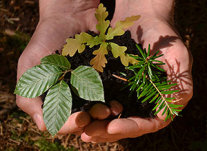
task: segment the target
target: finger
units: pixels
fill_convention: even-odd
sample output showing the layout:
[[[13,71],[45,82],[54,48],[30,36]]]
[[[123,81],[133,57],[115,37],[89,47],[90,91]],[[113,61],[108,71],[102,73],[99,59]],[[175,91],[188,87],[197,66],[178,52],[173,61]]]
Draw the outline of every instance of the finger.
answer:
[[[111,114],[111,110],[106,105],[99,103],[97,104],[95,104],[89,111],[89,112],[92,117],[92,118],[102,120],[102,119],[106,119]]]
[[[107,125],[109,122],[110,121],[102,120],[97,120],[93,122],[92,122],[90,125],[86,126],[84,130],[85,134],[87,134],[89,136],[100,136],[104,137],[104,135],[108,135],[106,133],[106,129]]]
[[[114,100],[110,102],[110,105],[111,115],[116,116],[120,114],[123,110],[123,106],[117,101]]]
[[[158,118],[152,119],[154,118],[145,118],[133,117],[129,117],[131,118],[123,119],[117,119],[112,121],[108,124],[107,131],[110,134],[120,134],[124,135],[126,134],[130,135],[127,137],[135,137],[142,136],[143,134],[155,132],[167,126],[170,122],[170,121],[165,122],[162,120],[161,120]]]
[[[112,142],[120,139],[125,138],[125,135],[119,134],[111,134],[107,133],[107,128],[109,121],[102,121],[104,120],[98,121],[98,120],[93,122],[87,126],[86,127],[84,130],[84,131],[81,135],[81,139],[86,142],[94,142],[98,143],[103,142]]]
[[[126,137],[137,137],[139,132],[139,128],[137,124],[134,120],[126,118],[122,118],[124,119],[115,119],[111,121],[108,125],[106,130],[108,134],[121,135],[125,136]]]
[[[16,101],[17,106],[32,117],[33,120],[41,131],[47,130],[46,129],[45,124],[44,124],[42,108],[41,109],[42,103],[42,99],[41,101],[40,97],[34,98],[35,99],[24,98],[20,96],[17,96]]]
[[[118,140],[120,140],[120,139],[119,135],[117,138],[117,136],[113,137],[115,136],[110,136],[107,138],[106,138],[95,136],[91,137],[93,136],[88,136],[87,134],[83,133],[81,136],[82,141],[86,142],[97,143],[113,142],[114,142]]]
[[[63,126],[58,133],[61,134],[76,133],[80,133],[84,127],[90,123],[90,117],[88,113],[86,112],[81,112],[83,111],[74,113],[71,115]]]

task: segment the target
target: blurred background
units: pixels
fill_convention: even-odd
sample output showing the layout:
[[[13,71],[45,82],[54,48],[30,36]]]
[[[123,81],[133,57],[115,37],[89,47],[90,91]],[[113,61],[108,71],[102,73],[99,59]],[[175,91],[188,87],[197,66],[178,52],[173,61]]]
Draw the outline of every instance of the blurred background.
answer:
[[[182,111],[182,117],[177,117],[167,128],[163,129],[156,133],[147,135],[134,139],[127,139],[112,143],[93,144],[82,142],[79,137],[75,135],[57,136],[53,138],[46,132],[40,132],[32,121],[30,117],[23,112],[19,110],[15,103],[15,97],[13,93],[16,81],[16,68],[18,59],[30,39],[38,22],[38,4],[37,0],[1,0],[0,3],[0,150],[5,151],[18,151],[40,150],[47,151],[72,151],[76,150],[85,151],[138,151],[172,151],[207,151],[207,101],[206,97],[207,89],[207,9],[207,0],[177,0],[175,8],[175,25],[187,47],[188,47],[192,54],[194,59],[193,69],[194,91],[194,95],[188,106]],[[106,5],[112,15],[113,11],[111,6],[114,5],[114,1],[105,1]]]

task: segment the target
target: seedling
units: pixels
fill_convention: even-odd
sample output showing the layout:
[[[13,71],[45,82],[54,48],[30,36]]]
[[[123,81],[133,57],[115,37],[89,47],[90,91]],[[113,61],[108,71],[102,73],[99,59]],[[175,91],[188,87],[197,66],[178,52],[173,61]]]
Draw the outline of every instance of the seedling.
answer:
[[[133,71],[134,75],[128,80],[128,84],[130,87],[130,91],[136,91],[138,100],[142,99],[142,103],[149,101],[149,103],[153,103],[156,105],[155,106],[152,111],[157,110],[154,114],[158,114],[161,110],[163,110],[162,115],[166,114],[166,116],[165,121],[169,119],[170,117],[173,121],[173,116],[179,114],[177,113],[181,111],[179,108],[183,106],[183,105],[172,104],[175,103],[179,100],[174,97],[170,97],[175,93],[180,91],[175,89],[175,87],[177,84],[170,81],[167,81],[167,78],[165,74],[165,70],[158,66],[166,64],[161,61],[157,60],[160,57],[164,54],[158,55],[160,51],[156,51],[155,55],[150,56],[150,44],[147,52],[144,48],[144,50],[138,45],[136,45],[139,52],[140,52],[141,56],[131,56],[139,62],[126,68],[127,69]],[[163,95],[171,96],[167,97]]]
[[[87,33],[83,32],[75,35],[75,38],[69,38],[65,41],[68,43],[64,46],[62,53],[63,56],[69,55],[71,57],[77,52],[82,53],[87,45],[91,48],[97,45],[100,45],[99,49],[96,50],[92,53],[96,56],[90,61],[90,65],[98,71],[103,73],[103,68],[104,68],[107,61],[105,55],[107,55],[110,50],[115,58],[116,58],[120,57],[121,61],[124,66],[128,66],[130,62],[132,64],[136,63],[136,60],[124,52],[127,50],[127,47],[117,45],[116,43],[110,42],[115,36],[120,36],[124,34],[125,33],[124,29],[126,29],[133,25],[133,22],[138,20],[140,18],[139,14],[138,16],[127,17],[125,20],[117,22],[114,28],[110,27],[109,28],[110,22],[110,21],[106,19],[108,15],[108,13],[103,5],[104,4],[100,4],[96,12],[95,16],[98,22],[96,26],[97,30],[99,31],[99,35],[94,37]]]
[[[43,113],[44,121],[49,132],[54,135],[59,131],[71,114],[72,102],[71,90],[80,98],[90,101],[100,101],[105,102],[103,85],[99,73],[102,72],[107,62],[105,55],[107,55],[110,50],[114,58],[120,57],[121,63],[129,70],[133,71],[134,75],[128,79],[123,79],[127,81],[131,91],[136,91],[138,99],[142,99],[142,102],[148,101],[156,104],[153,110],[159,109],[154,113],[156,114],[163,109],[162,114],[167,114],[166,120],[170,118],[173,119],[173,116],[178,114],[181,105],[176,105],[172,103],[175,102],[176,98],[165,97],[164,95],[171,95],[179,90],[170,90],[177,84],[171,84],[171,82],[167,80],[166,75],[164,75],[165,71],[158,66],[164,64],[163,62],[156,60],[163,55],[158,55],[159,51],[157,51],[154,55],[150,56],[150,46],[147,53],[145,48],[143,51],[139,46],[137,46],[139,53],[140,51],[141,56],[129,54],[126,53],[127,47],[118,45],[110,41],[116,36],[120,36],[124,34],[124,30],[132,25],[134,21],[138,20],[140,16],[135,16],[129,17],[122,21],[117,22],[114,28],[109,27],[110,22],[105,18],[109,15],[102,3],[100,4],[95,15],[98,21],[97,28],[100,34],[94,37],[89,34],[84,32],[75,35],[75,38],[69,38],[65,41],[67,42],[62,51],[62,55],[54,54],[44,57],[39,65],[27,70],[21,77],[18,82],[14,93],[21,96],[29,98],[34,98],[40,96],[47,91],[43,107]],[[92,53],[96,56],[89,62],[92,67],[86,66],[80,66],[75,69],[71,69],[71,64],[65,56],[69,55],[71,58],[77,52],[82,53],[87,46],[91,48],[97,45],[100,47]],[[66,75],[70,75],[69,82],[64,80]]]
[[[14,93],[27,98],[33,98],[41,95],[45,92],[48,91],[44,101],[43,110],[43,115],[45,124],[49,132],[53,135],[57,133],[66,121],[71,114],[72,104],[72,99],[71,92],[70,88],[67,83],[63,80],[65,75],[70,72],[71,73],[70,84],[73,88],[72,90],[81,98],[86,100],[95,101],[100,101],[105,102],[104,98],[104,94],[103,85],[100,77],[97,71],[91,67],[85,66],[80,66],[74,70],[71,69],[71,65],[69,61],[68,61],[66,57],[59,55],[55,54],[44,57],[41,61],[41,64],[34,67],[26,71],[21,77],[18,82]]]

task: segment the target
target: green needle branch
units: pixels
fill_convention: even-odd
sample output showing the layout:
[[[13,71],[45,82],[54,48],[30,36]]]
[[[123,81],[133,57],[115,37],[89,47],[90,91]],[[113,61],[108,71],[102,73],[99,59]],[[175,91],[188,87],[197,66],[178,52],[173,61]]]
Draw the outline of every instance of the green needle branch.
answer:
[[[164,65],[164,63],[156,59],[164,55],[158,55],[160,51],[157,51],[154,55],[150,55],[150,44],[147,52],[144,48],[144,50],[140,47],[137,44],[137,49],[139,50],[140,56],[136,55],[131,56],[138,61],[137,62],[137,63],[132,65],[128,67],[125,68],[132,71],[133,71],[134,76],[132,76],[127,80],[130,87],[130,91],[136,91],[138,100],[141,99],[142,104],[143,103],[149,100],[149,103],[153,103],[156,105],[155,106],[152,111],[157,110],[154,114],[158,114],[161,110],[163,110],[162,115],[166,114],[167,115],[165,120],[167,120],[171,118],[173,121],[173,116],[179,114],[177,113],[181,111],[179,108],[183,106],[183,105],[172,104],[175,102],[178,102],[175,97],[170,98],[168,97],[164,97],[164,95],[175,95],[173,94],[180,91],[178,90],[172,90],[174,86],[178,85],[176,83],[170,84],[172,82],[167,80],[166,74],[165,70],[159,67],[160,65]]]

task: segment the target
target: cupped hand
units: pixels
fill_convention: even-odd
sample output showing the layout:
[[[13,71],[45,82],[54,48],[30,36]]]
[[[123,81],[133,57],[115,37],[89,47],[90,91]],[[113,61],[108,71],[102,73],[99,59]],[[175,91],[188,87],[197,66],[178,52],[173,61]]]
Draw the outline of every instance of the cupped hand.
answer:
[[[181,91],[175,96],[179,101],[176,103],[186,106],[188,102],[191,98],[193,93],[193,88],[191,72],[192,64],[192,58],[189,52],[179,36],[174,29],[173,24],[172,17],[173,0],[116,0],[116,4],[115,13],[112,22],[112,27],[117,20],[122,20],[126,17],[129,17],[133,15],[141,15],[140,20],[135,23],[130,29],[133,39],[137,42],[142,44],[146,49],[150,43],[151,44],[152,52],[156,50],[161,50],[161,53],[165,55],[159,59],[165,63],[165,65],[161,67],[166,70],[169,81],[170,80],[177,83],[177,88]],[[82,140],[86,142],[111,142],[119,140],[125,138],[132,138],[144,135],[144,134],[149,133],[155,132],[167,126],[171,121],[169,120],[165,122],[165,115],[161,115],[162,111],[158,113],[157,118],[147,118],[133,117],[123,118],[111,120],[98,120],[94,121],[85,128],[84,132],[81,136]]]
[[[40,0],[40,19],[35,31],[28,45],[24,51],[19,59],[18,64],[17,79],[28,69],[40,63],[40,59],[55,52],[55,50],[59,50],[65,42],[66,38],[80,32],[90,30],[95,31],[96,20],[94,14],[97,7],[99,3],[99,0],[79,0],[78,2],[71,0],[49,0],[51,1]],[[42,105],[42,101],[40,97],[32,99],[25,98],[17,96],[16,102],[18,106],[32,117],[34,121],[37,125],[40,130],[44,131],[46,128],[43,120]],[[84,126],[90,122],[90,116],[85,112],[78,112],[71,115],[65,124],[58,133],[81,133]]]

